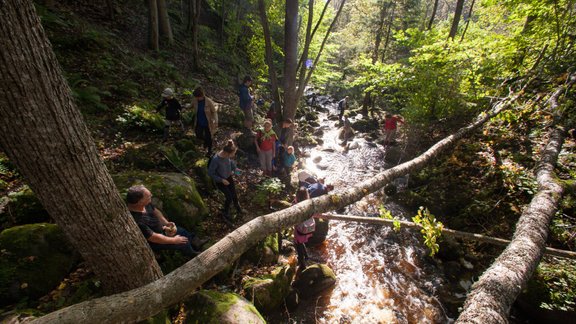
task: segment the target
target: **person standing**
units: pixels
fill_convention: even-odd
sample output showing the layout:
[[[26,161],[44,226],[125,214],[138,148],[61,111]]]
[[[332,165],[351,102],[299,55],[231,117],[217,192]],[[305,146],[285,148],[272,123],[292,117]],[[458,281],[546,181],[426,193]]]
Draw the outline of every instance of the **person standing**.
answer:
[[[339,116],[339,121],[342,122],[342,120],[345,110],[349,109],[348,108],[348,102],[349,96],[347,96],[338,102]]]
[[[198,86],[193,93],[194,99],[192,103],[192,106],[195,112],[195,133],[197,138],[203,140],[203,145],[207,150],[207,155],[209,158],[212,154],[213,137],[218,126],[218,118],[216,106],[210,98],[206,97],[202,88]]]
[[[181,113],[182,107],[179,102],[174,96],[174,91],[170,88],[166,88],[162,93],[162,100],[160,104],[155,108],[158,113],[164,107],[166,107],[165,114],[165,125],[163,135],[163,141],[167,140],[169,136],[171,126],[179,125],[184,134],[184,126],[181,119]]]
[[[404,119],[400,116],[387,113],[384,121],[385,145],[392,144],[395,140],[395,136],[398,125],[398,123],[402,124],[404,123]]]
[[[301,271],[305,269],[307,265],[309,258],[307,251],[306,244],[308,242],[309,238],[313,236],[315,225],[314,219],[311,216],[311,218],[302,223],[295,226],[293,230],[293,235],[295,246],[297,253],[297,257],[298,265]],[[295,204],[311,198],[310,197],[308,191],[305,187],[300,187],[296,193]]]
[[[261,168],[266,176],[272,176],[273,166],[272,162],[275,157],[276,150],[275,145],[278,138],[276,134],[272,128],[272,122],[268,119],[264,121],[263,128],[257,132],[255,139],[255,144],[258,155],[260,160]]]
[[[181,227],[177,227],[173,222],[169,222],[163,214],[151,202],[152,194],[145,186],[141,185],[129,187],[126,198],[128,208],[136,223],[144,235],[153,251],[166,250],[176,250],[181,252],[188,257],[193,257],[199,254],[199,251],[208,240],[199,239],[194,233],[188,231]]]
[[[228,140],[227,144],[223,148],[223,149],[213,156],[209,164],[208,171],[209,176],[215,181],[217,187],[225,196],[225,201],[222,212],[225,219],[232,222],[234,219],[230,213],[231,204],[234,203],[237,211],[237,215],[240,215],[244,213],[239,203],[235,187],[235,183],[233,177],[234,172],[237,170],[235,161],[231,159],[235,156],[237,149],[232,140]]]
[[[242,111],[244,115],[244,127],[251,129],[254,120],[253,113],[253,97],[251,96],[249,87],[250,87],[252,83],[252,78],[249,76],[245,76],[242,84],[239,89],[239,97],[240,101],[239,104]]]

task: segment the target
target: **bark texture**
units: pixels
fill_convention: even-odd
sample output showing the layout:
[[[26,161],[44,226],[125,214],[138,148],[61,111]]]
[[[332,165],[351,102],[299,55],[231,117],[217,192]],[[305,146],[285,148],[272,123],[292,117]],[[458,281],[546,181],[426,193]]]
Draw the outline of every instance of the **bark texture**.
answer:
[[[108,293],[123,291],[144,285],[161,276],[161,271],[143,236],[130,215],[97,151],[92,139],[75,105],[54,54],[31,2],[22,0],[0,1],[0,14],[3,18],[0,27],[0,102],[0,147],[16,165],[53,219],[61,226],[72,243],[100,279]]]
[[[464,0],[457,0],[454,16],[449,34],[449,38],[452,39],[456,36],[459,24],[462,14],[464,2]]]
[[[149,43],[150,49],[155,51],[159,51],[159,26],[158,9],[158,5],[157,0],[148,0],[149,18]]]
[[[232,232],[200,255],[166,276],[150,284],[130,291],[77,304],[57,311],[37,319],[35,323],[78,323],[129,322],[143,320],[180,301],[190,294],[204,282],[221,271],[239,257],[248,249],[259,241],[272,234],[303,221],[313,214],[326,212],[344,207],[361,199],[365,196],[378,190],[397,177],[422,169],[429,162],[444,152],[448,151],[458,140],[476,129],[494,115],[509,106],[510,101],[506,101],[498,106],[492,113],[486,114],[473,123],[437,143],[417,158],[387,170],[355,186],[340,193],[329,194],[302,202],[286,209],[256,218]]]
[[[172,44],[174,40],[173,34],[168,13],[167,5],[166,0],[157,0],[157,6],[159,21],[160,35],[163,36],[168,44]]]
[[[565,131],[560,128],[552,128],[549,133],[549,141],[541,154],[541,158],[536,168],[536,178],[538,185],[538,191],[527,208],[523,212],[516,226],[512,241],[504,251],[479,279],[473,286],[466,301],[457,323],[508,323],[508,315],[511,306],[536,269],[542,257],[549,230],[549,225],[556,211],[564,189],[556,180],[554,170],[563,142]],[[576,77],[572,76],[566,88],[562,87],[556,90],[549,100],[552,112],[558,113],[558,99],[570,86],[576,82]]]

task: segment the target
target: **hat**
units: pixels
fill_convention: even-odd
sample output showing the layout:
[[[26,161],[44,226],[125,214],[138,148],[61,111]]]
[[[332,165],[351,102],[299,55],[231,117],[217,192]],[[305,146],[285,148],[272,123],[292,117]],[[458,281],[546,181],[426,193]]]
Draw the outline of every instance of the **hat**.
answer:
[[[170,88],[166,88],[162,93],[162,97],[165,98],[172,97],[174,95],[174,91]]]

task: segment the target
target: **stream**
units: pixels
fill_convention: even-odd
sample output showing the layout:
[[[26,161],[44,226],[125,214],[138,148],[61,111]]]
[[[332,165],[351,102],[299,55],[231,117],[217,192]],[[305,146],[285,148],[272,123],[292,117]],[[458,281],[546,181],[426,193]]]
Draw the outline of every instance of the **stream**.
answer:
[[[435,296],[443,280],[427,257],[428,251],[416,232],[405,230],[395,231],[391,228],[383,226],[331,220],[327,240],[318,246],[308,247],[308,252],[312,259],[326,264],[335,271],[337,279],[336,286],[314,298],[303,300],[295,311],[284,314],[283,320],[288,323],[445,323],[453,321],[446,316],[441,304]],[[338,126],[336,104],[324,97],[323,104],[324,111],[319,114],[320,131],[316,130],[316,138],[321,139],[322,145],[301,148],[304,159],[304,169],[334,185],[337,193],[382,171],[388,166],[384,163],[387,147],[362,138],[365,134],[358,134],[344,146],[338,139]],[[395,216],[409,221],[414,214],[387,198],[382,190],[368,196],[338,212],[342,214],[364,216],[378,216],[381,204]],[[396,147],[401,149],[403,145],[400,141]],[[355,118],[349,118],[354,124]]]

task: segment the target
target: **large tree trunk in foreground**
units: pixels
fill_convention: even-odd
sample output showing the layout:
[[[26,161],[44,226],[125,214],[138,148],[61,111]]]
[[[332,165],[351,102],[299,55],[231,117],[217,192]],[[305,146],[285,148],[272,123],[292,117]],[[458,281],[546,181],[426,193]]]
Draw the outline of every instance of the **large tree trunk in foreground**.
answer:
[[[0,104],[0,147],[15,164],[50,215],[64,231],[72,243],[102,282],[108,293],[123,291],[144,285],[160,277],[161,272],[142,234],[130,215],[98,153],[79,111],[75,106],[55,56],[33,7],[31,1],[12,0],[0,2],[0,13],[2,20],[0,27]]]
[[[159,26],[158,9],[158,5],[157,0],[148,0],[149,20],[149,48],[155,51],[159,51]]]
[[[237,229],[198,256],[166,276],[146,286],[112,296],[104,297],[74,305],[57,311],[40,318],[35,322],[42,323],[83,323],[126,322],[143,320],[184,299],[203,283],[224,269],[252,246],[272,234],[301,222],[316,213],[321,213],[341,208],[360,200],[365,196],[380,189],[397,177],[420,170],[442,153],[447,151],[460,139],[476,129],[487,120],[509,106],[518,96],[498,105],[495,110],[482,118],[437,143],[417,158],[387,170],[343,192],[326,195],[299,203],[289,208],[256,218]]]
[[[284,98],[283,119],[294,119],[296,113],[298,101],[296,85],[297,69],[298,35],[298,0],[286,0],[285,17],[285,30],[284,59],[283,94]],[[292,145],[293,134],[292,130],[289,127],[287,137],[287,144]]]
[[[547,238],[550,223],[557,210],[559,202],[563,193],[563,187],[557,182],[554,172],[555,165],[563,142],[564,131],[558,128],[553,128],[550,132],[549,141],[541,155],[541,159],[536,168],[536,178],[539,189],[529,205],[524,211],[516,225],[516,229],[511,243],[474,285],[466,301],[457,323],[507,323],[510,308],[535,271],[541,259]],[[551,97],[552,109],[556,108],[558,97],[566,90],[562,87]],[[570,85],[576,80],[573,75]]]

